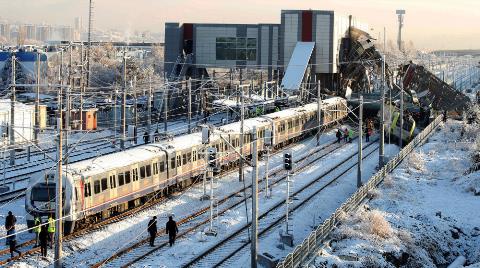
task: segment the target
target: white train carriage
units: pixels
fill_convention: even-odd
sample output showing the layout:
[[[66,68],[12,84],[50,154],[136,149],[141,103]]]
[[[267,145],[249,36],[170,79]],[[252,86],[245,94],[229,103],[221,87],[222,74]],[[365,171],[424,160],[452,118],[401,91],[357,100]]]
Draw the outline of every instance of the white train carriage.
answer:
[[[216,147],[220,165],[225,170],[237,165],[239,157],[232,146],[238,151],[240,147],[240,123],[236,122],[215,129],[208,145],[202,145],[201,132],[176,137],[169,141],[145,145],[71,164],[64,168],[64,198],[65,232],[70,233],[76,226],[106,218],[141,204],[153,197],[159,197],[175,187],[185,188],[205,172],[205,148]],[[251,129],[256,125],[260,151],[262,148],[266,129],[273,130],[273,145],[278,148],[316,130],[317,124],[317,104],[313,103],[303,106],[289,109],[259,117],[244,120],[244,146],[243,151],[246,156],[251,155]],[[45,180],[32,182],[28,188],[26,197],[27,223],[29,227],[33,227],[33,214],[44,216],[55,212],[55,175],[47,173]],[[323,101],[323,109],[322,114],[324,125],[328,125],[344,118],[347,114],[346,100],[339,98],[332,98]]]

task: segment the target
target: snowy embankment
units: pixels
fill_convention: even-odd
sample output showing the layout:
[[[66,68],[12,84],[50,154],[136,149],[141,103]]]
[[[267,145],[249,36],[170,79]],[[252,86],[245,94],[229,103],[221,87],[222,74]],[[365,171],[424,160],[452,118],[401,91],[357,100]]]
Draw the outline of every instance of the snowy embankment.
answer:
[[[372,199],[351,215],[345,215],[345,220],[332,234],[328,242],[311,264],[318,267],[445,267],[459,256],[465,256],[468,267],[480,267],[480,197],[477,191],[480,187],[480,171],[472,172],[472,154],[479,149],[479,127],[469,126],[462,132],[462,122],[449,122],[433,135],[425,145],[416,149],[380,186],[372,195]]]

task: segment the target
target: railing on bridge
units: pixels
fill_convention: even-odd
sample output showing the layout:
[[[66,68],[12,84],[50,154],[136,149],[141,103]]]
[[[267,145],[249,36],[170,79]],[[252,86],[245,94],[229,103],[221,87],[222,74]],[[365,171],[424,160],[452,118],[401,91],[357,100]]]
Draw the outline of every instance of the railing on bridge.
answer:
[[[439,116],[419,134],[391,160],[374,175],[370,178],[368,182],[360,188],[345,202],[327,219],[319,226],[300,244],[277,265],[277,268],[292,268],[300,266],[312,257],[319,250],[322,245],[322,242],[327,238],[334,228],[339,222],[342,214],[350,212],[356,209],[363,200],[367,197],[368,193],[378,185],[385,177],[389,173],[395,169],[412,150],[423,143],[432,133],[434,129],[436,129],[442,120],[442,116]]]

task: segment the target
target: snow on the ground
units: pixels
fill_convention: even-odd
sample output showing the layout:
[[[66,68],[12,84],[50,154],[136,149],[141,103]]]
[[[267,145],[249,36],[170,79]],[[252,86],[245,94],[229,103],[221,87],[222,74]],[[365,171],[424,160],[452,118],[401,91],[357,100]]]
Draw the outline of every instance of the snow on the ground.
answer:
[[[450,264],[459,254],[467,258],[467,264],[480,263],[480,196],[476,196],[472,190],[474,186],[478,186],[480,181],[480,171],[470,173],[472,151],[479,149],[468,132],[461,138],[461,122],[449,121],[429,139],[428,143],[418,148],[381,184],[380,188],[373,193],[374,198],[350,215],[345,215],[345,220],[332,234],[328,242],[311,264],[316,267],[434,267]],[[477,136],[479,132],[478,126],[472,134]]]
[[[173,214],[177,220],[189,215],[198,209],[209,205],[209,201],[198,201],[203,193],[203,186],[199,184],[170,197],[167,201],[119,222],[111,224],[102,229],[64,243],[65,265],[69,267],[86,267],[107,257],[125,247],[147,237],[146,227],[152,216],[157,216],[159,229],[168,219],[168,215]],[[215,191],[219,198],[243,188],[243,183],[238,182],[237,172],[232,174],[222,177],[216,186]],[[33,257],[16,262],[12,267],[44,267],[52,264],[53,252],[48,252],[48,259]],[[316,146],[316,138],[310,138],[294,146],[291,150],[296,154],[304,154]],[[283,161],[283,154],[279,153],[270,157],[270,169],[278,168]],[[232,225],[236,222],[244,222],[244,208],[240,215],[231,215],[231,220],[227,225]],[[334,139],[335,131],[331,131],[321,137],[322,144],[326,144]],[[249,167],[244,171],[248,187],[251,177]],[[264,174],[264,161],[260,161],[259,166],[259,175]],[[16,203],[6,206],[1,211],[5,211],[12,206],[19,205],[23,206],[20,200]],[[33,234],[22,234],[20,242],[24,241],[25,237],[34,238]],[[357,146],[353,143],[344,153],[349,153]],[[192,246],[199,247],[204,246],[195,239]],[[19,208],[16,215],[25,215],[24,209]],[[179,256],[174,256],[168,266],[175,266],[175,258]],[[24,220],[20,219],[17,225],[25,224]],[[157,237],[158,242],[165,239],[164,237]],[[23,225],[16,229],[24,229]]]

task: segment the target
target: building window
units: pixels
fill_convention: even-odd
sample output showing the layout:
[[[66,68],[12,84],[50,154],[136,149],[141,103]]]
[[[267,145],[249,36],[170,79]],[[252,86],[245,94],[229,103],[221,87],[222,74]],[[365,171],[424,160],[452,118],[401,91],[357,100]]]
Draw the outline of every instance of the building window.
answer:
[[[256,61],[256,56],[257,38],[246,38],[224,37],[216,37],[216,60],[235,60],[252,61]]]

